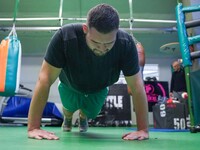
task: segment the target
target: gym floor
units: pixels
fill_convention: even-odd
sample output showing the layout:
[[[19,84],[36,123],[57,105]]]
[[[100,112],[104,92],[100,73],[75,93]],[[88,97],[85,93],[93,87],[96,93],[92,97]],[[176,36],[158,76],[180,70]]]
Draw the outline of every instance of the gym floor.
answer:
[[[121,139],[121,135],[128,132],[135,130],[134,128],[118,127],[90,127],[87,133],[79,133],[78,128],[73,128],[72,132],[62,132],[60,127],[44,127],[43,129],[54,132],[58,136],[60,137],[60,140],[51,141],[47,140],[39,140],[31,139],[27,138],[27,126],[14,127],[0,126],[0,150],[12,150],[16,149],[21,150],[78,150],[87,150],[90,148],[93,150],[162,150],[195,150],[199,149],[200,145],[199,138],[200,140],[200,133],[191,133],[188,131],[177,132],[173,131],[173,132],[150,129],[150,139],[143,141],[125,141]]]

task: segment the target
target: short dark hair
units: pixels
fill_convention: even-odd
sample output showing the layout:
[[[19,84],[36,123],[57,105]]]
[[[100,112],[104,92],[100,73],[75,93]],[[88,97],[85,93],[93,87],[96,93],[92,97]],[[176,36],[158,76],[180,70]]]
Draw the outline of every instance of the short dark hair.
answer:
[[[90,28],[94,27],[98,32],[103,33],[108,33],[114,30],[119,28],[119,16],[117,10],[111,6],[106,4],[100,4],[94,7],[88,12],[87,21],[89,28]]]

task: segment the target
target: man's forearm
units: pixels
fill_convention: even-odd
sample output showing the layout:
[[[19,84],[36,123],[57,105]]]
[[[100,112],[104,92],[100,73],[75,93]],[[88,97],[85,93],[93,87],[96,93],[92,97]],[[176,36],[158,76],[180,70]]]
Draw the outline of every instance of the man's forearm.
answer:
[[[137,94],[133,100],[134,107],[135,109],[137,124],[138,130],[141,130],[148,131],[149,122],[148,113],[148,105],[146,96],[143,92],[143,94]]]
[[[141,110],[134,110],[136,111],[136,115],[137,125],[138,130],[141,130],[148,131],[149,121],[148,116],[148,112],[146,108],[145,108]]]
[[[28,117],[28,130],[39,129],[41,124],[41,120],[44,108],[46,104],[48,97],[49,92],[49,88],[42,86],[42,84],[38,83],[37,82],[36,88],[31,101]]]

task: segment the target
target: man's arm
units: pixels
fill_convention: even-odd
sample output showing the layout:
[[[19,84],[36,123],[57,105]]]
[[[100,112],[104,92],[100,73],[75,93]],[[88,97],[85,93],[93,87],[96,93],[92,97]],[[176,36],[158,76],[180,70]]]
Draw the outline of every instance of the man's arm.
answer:
[[[136,132],[132,132],[127,134],[123,136],[123,139],[128,140],[142,140],[147,139],[149,138],[148,127],[149,123],[148,116],[148,106],[146,94],[145,92],[143,80],[142,80],[139,71],[137,74],[132,76],[126,77],[125,78],[128,85],[129,86],[132,93],[133,98],[133,102],[135,110],[136,115],[137,125],[138,131]]]
[[[40,130],[41,120],[44,108],[47,102],[51,85],[52,85],[59,75],[61,70],[61,69],[53,67],[45,61],[44,60],[40,71],[38,80],[36,84],[36,85],[31,102],[28,117],[28,137],[32,138],[41,139],[45,138],[46,139],[59,139],[54,134],[46,131]]]

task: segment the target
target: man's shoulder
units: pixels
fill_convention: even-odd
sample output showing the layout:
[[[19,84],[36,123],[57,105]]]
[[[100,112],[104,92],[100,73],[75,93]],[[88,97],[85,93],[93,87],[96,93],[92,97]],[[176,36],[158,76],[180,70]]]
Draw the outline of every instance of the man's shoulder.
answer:
[[[127,34],[129,33],[122,29],[119,29],[117,34],[119,35],[117,36],[123,37],[127,37],[131,35]]]
[[[61,27],[61,30],[72,30],[80,28],[82,28],[82,24],[78,23],[72,23],[70,24],[66,24]]]
[[[75,38],[79,35],[83,34],[82,25],[83,24],[77,24],[79,23],[75,24],[74,23],[72,24],[67,24],[61,27],[60,29],[65,40],[66,39],[70,39]]]
[[[128,42],[133,41],[133,40],[130,34],[124,30],[120,29],[119,28],[117,35],[117,39],[124,42]]]

